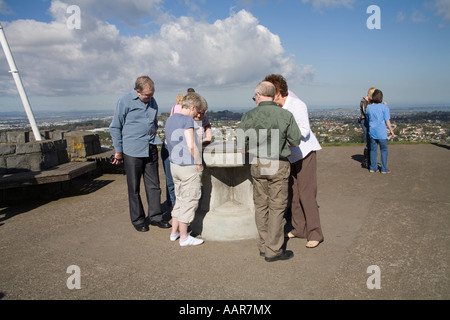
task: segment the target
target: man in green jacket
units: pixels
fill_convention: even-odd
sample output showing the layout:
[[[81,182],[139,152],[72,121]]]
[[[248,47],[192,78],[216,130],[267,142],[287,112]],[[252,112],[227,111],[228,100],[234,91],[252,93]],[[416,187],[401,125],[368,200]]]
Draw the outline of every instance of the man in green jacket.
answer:
[[[273,101],[276,93],[275,87],[271,82],[264,81],[256,86],[254,100],[258,107],[250,111],[243,116],[237,132],[237,138],[238,146],[244,148],[249,155],[251,166],[251,173],[253,180],[253,195],[255,207],[255,219],[259,235],[258,245],[261,256],[265,256],[267,262],[290,259],[294,256],[292,251],[282,249],[284,242],[284,212],[287,204],[288,190],[288,180],[290,172],[290,164],[287,158],[290,154],[289,146],[299,146],[301,138],[301,134],[297,124],[291,112],[281,108]]]

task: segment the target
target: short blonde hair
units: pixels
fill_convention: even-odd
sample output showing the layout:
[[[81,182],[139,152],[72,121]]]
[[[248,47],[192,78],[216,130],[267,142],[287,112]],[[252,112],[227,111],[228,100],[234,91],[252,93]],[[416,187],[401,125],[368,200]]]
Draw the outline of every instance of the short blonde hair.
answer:
[[[372,99],[373,94],[376,89],[375,87],[371,87],[368,92],[368,96],[369,100],[373,100]]]
[[[184,97],[184,95],[180,93],[180,94],[177,95],[176,99],[176,103],[177,105],[181,105],[182,103],[182,101]]]

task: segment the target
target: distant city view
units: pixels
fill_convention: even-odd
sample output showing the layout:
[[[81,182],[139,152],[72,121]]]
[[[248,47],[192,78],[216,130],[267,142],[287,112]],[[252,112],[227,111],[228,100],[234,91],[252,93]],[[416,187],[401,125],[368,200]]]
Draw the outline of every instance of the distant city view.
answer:
[[[419,107],[415,108],[391,108],[391,119],[396,137],[390,142],[407,143],[450,143],[450,107]],[[319,108],[309,109],[311,128],[321,144],[332,144],[363,143],[362,130],[358,123],[359,108],[317,109]],[[113,111],[92,111],[88,112],[36,112],[35,116],[37,124],[40,130],[77,130],[94,132],[99,135],[103,147],[112,148],[112,143],[108,128],[113,116]],[[242,112],[208,110],[207,115],[212,125],[214,137],[219,137],[224,140],[233,140],[235,130],[243,114]],[[26,130],[30,128],[25,112],[0,112],[0,130]],[[159,134],[163,139],[165,122],[170,115],[163,111],[159,116]]]

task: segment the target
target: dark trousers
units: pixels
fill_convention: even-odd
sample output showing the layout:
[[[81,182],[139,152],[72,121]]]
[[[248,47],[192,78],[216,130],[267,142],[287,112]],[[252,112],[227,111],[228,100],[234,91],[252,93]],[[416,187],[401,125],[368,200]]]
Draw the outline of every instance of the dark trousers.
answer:
[[[141,226],[150,222],[162,221],[161,198],[161,193],[158,166],[158,150],[156,145],[149,145],[149,157],[141,158],[132,157],[124,154],[124,167],[127,179],[130,216],[132,224],[136,226]],[[148,219],[146,219],[144,210],[140,194],[141,178],[143,177],[147,201],[148,203]]]
[[[292,200],[291,204],[292,218],[292,225],[294,229],[290,232],[295,236],[299,238],[305,238],[309,241],[323,241],[324,237],[322,231],[320,222],[319,211],[316,199],[317,193],[317,176],[316,178],[317,165],[316,152],[312,151],[306,158],[295,163],[291,164],[291,171],[290,182],[292,190]]]

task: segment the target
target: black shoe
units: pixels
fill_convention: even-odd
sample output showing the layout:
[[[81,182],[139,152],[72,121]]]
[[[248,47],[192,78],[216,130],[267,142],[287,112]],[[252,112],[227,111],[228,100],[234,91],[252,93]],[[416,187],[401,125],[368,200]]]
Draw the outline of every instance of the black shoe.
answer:
[[[160,228],[167,229],[172,227],[170,223],[166,221],[151,221],[150,224],[154,226],[158,226]]]
[[[139,232],[147,232],[149,231],[149,227],[146,225],[141,225],[137,226],[134,226],[135,229]]]
[[[293,257],[294,255],[294,253],[292,251],[288,250],[285,251],[284,250],[282,254],[272,258],[265,257],[265,261],[268,262],[272,262],[280,260],[287,260]]]

